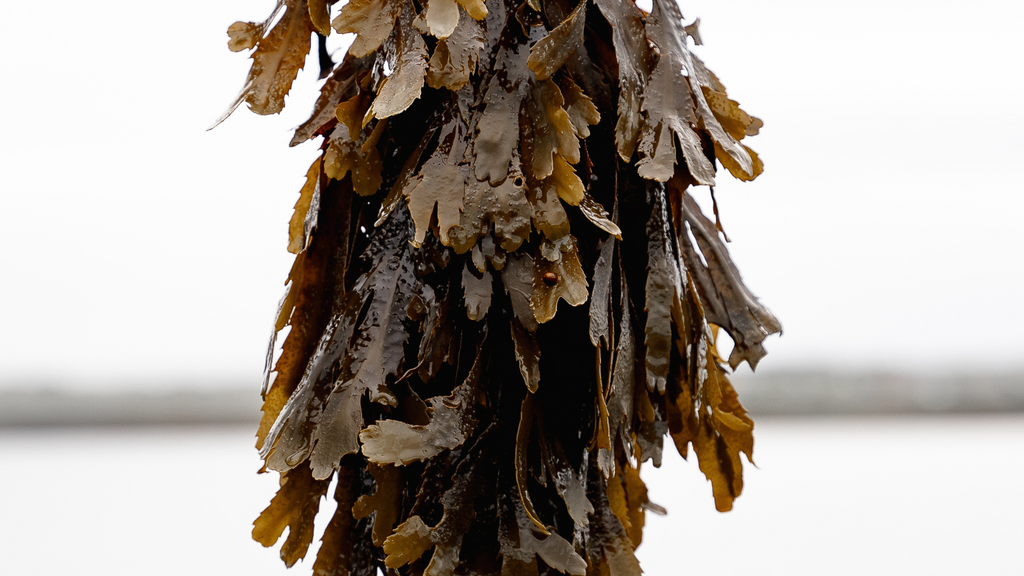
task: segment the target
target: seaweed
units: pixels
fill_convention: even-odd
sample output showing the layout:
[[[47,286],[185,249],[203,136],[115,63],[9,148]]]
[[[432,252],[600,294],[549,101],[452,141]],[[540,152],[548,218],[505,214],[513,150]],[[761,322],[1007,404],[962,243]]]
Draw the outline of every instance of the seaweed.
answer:
[[[281,474],[281,489],[255,523],[253,537],[270,547],[288,530],[280,556],[291,567],[312,545],[314,518],[333,480],[335,507],[312,568],[314,574],[488,575],[549,574],[639,576],[634,549],[641,543],[646,512],[665,513],[648,498],[640,469],[661,463],[666,434],[684,458],[694,453],[719,510],[728,511],[742,491],[742,462],[753,458],[753,424],[729,381],[729,371],[745,361],[754,369],[765,353],[763,341],[782,326],[745,286],[729,254],[716,205],[713,221],[694,200],[696,186],[714,186],[719,164],[739,180],[753,180],[764,164],[741,140],[757,134],[763,123],[740,108],[691,47],[702,43],[696,20],[687,25],[674,2],[655,0],[650,14],[628,0],[349,0],[279,0],[265,22],[237,22],[228,29],[230,50],[251,50],[252,66],[239,99],[260,115],[279,112],[316,34],[355,33],[355,40],[340,62],[322,59],[326,79],[309,119],[297,128],[290,144],[321,139],[288,224],[287,247],[296,256],[274,324],[263,387],[263,418],[256,438],[265,469]],[[726,363],[715,346],[722,330],[736,343]]]

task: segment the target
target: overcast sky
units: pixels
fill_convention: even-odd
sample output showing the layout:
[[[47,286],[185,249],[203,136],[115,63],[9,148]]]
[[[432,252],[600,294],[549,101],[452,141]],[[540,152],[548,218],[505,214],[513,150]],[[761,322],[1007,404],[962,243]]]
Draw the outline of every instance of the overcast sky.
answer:
[[[869,1],[853,3],[701,0],[681,2],[685,18],[700,17],[705,45],[696,50],[749,112],[764,119],[766,128],[750,144],[766,162],[765,175],[748,185],[721,178],[717,195],[734,256],[750,287],[783,320],[785,335],[768,340],[764,370],[815,367],[1001,371],[1024,367],[1024,313],[1018,303],[1024,290],[1024,185],[1020,182],[1024,144],[1024,51],[1018,37],[1024,2],[991,0],[972,2]],[[146,386],[155,383],[257,383],[274,312],[292,256],[285,252],[287,221],[317,144],[287,148],[291,128],[305,120],[318,90],[312,57],[280,116],[258,117],[243,108],[215,131],[204,131],[241,89],[250,60],[226,49],[226,27],[236,20],[261,20],[271,11],[273,0],[149,3],[110,0],[102,10],[89,3],[60,1],[6,5],[0,24],[0,107],[0,290],[6,323],[0,334],[0,386],[42,381],[73,386]]]

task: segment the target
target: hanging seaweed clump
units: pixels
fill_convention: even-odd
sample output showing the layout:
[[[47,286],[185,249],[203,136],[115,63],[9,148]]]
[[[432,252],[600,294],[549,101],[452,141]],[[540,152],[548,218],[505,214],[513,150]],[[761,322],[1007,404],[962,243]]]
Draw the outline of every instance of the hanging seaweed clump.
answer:
[[[655,0],[649,14],[629,0],[350,0],[339,8],[330,0],[280,0],[265,23],[235,23],[228,29],[232,51],[251,49],[252,67],[238,101],[260,115],[277,113],[316,39],[323,87],[309,120],[297,128],[291,145],[319,137],[321,148],[309,169],[289,226],[288,250],[296,254],[270,343],[257,446],[267,469],[280,473],[280,490],[254,524],[254,539],[270,547],[288,530],[280,555],[289,567],[305,556],[314,536],[313,520],[333,480],[336,509],[326,528],[312,571],[318,575],[424,574],[429,576],[551,574],[635,576],[645,512],[662,510],[649,500],[639,470],[647,461],[659,467],[666,433],[684,458],[692,450],[721,511],[729,510],[742,488],[742,455],[752,458],[752,423],[728,380],[726,364],[757,366],[766,336],[780,331],[779,321],[746,289],[726,250],[720,225],[703,214],[690,192],[695,186],[714,186],[718,164],[743,181],[763,171],[759,157],[741,141],[757,133],[762,122],[744,112],[688,45],[701,42],[695,22],[686,27],[673,0]],[[333,63],[323,40],[333,32],[356,35],[341,63]],[[719,329],[728,333],[735,345],[727,361],[715,349]]]

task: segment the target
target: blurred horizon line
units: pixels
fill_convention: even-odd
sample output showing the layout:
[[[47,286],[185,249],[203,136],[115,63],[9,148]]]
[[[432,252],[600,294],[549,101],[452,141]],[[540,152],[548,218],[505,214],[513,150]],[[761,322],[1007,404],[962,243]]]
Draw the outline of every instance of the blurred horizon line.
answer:
[[[877,415],[1024,412],[1024,371],[969,375],[963,374],[925,375],[884,370],[845,370],[805,369],[763,371],[755,375],[745,370],[732,376],[741,401],[752,416],[784,416]],[[194,382],[168,381],[158,386],[96,390],[55,385],[51,382],[0,382],[0,428],[91,426],[204,425],[249,424],[258,426],[261,402],[258,383],[247,385],[240,380],[221,379],[201,387]]]

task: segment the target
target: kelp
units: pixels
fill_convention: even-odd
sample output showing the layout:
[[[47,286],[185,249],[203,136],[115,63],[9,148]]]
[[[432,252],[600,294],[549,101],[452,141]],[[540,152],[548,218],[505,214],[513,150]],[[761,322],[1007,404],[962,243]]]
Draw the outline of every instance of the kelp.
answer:
[[[295,254],[268,350],[257,446],[268,470],[281,474],[281,488],[254,524],[253,537],[269,547],[288,531],[280,556],[290,566],[305,557],[313,539],[313,523],[333,481],[335,505],[311,569],[315,575],[475,575],[548,574],[635,576],[642,572],[633,551],[641,543],[646,512],[665,513],[648,495],[640,470],[660,466],[666,434],[684,458],[694,453],[720,511],[730,510],[742,490],[742,462],[753,458],[753,424],[727,376],[744,361],[753,369],[766,353],[762,342],[782,326],[743,283],[729,252],[716,205],[713,220],[697,206],[698,186],[713,186],[720,165],[739,180],[751,181],[764,169],[760,158],[741,141],[758,133],[763,123],[743,110],[692,49],[702,43],[697,22],[685,23],[674,2],[655,0],[650,14],[628,0],[348,0],[279,0],[264,23],[238,22],[228,28],[230,50],[251,50],[252,67],[239,100],[259,114],[277,113],[312,44],[312,35],[356,34],[340,63],[324,58],[325,82],[308,120],[297,128],[290,144],[319,140],[287,227],[287,249]],[[726,362],[715,345],[722,330],[735,343]]]

